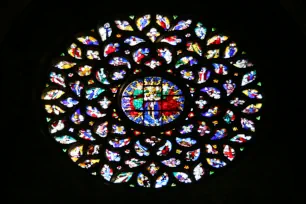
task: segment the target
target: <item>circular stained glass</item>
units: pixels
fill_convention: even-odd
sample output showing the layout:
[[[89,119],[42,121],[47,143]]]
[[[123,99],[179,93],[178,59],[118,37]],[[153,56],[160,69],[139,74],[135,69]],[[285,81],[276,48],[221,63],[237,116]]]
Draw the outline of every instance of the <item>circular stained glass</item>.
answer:
[[[184,17],[146,14],[141,16],[131,16],[98,23],[96,28],[76,34],[66,45],[56,58],[51,60],[46,86],[41,97],[45,111],[46,129],[51,138],[60,143],[65,154],[80,167],[85,169],[98,178],[110,184],[124,184],[133,187],[158,188],[175,186],[204,180],[229,165],[236,159],[236,155],[242,154],[246,144],[252,141],[261,116],[263,95],[258,75],[258,66],[234,38],[198,19],[192,19]]]
[[[127,86],[123,92],[121,101],[121,105],[124,112],[128,118],[136,123],[141,124],[145,126],[160,126],[169,123],[173,121],[179,116],[181,111],[183,111],[185,98],[181,90],[174,84],[166,79],[162,79],[162,77],[151,76],[136,80],[131,83]]]

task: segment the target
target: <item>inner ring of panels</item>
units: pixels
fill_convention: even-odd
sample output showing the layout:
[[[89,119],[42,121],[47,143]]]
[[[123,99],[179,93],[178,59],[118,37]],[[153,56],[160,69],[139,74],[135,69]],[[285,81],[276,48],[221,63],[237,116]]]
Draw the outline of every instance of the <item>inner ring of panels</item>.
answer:
[[[160,126],[169,123],[173,121],[179,116],[181,111],[183,111],[185,98],[181,90],[176,85],[169,81],[161,77],[153,76],[148,77],[144,77],[143,79],[136,80],[132,82],[127,86],[123,92],[121,101],[121,105],[124,112],[128,118],[136,123],[146,126]]]
[[[255,135],[256,125],[260,119],[262,104],[261,82],[257,80],[257,66],[234,39],[227,34],[198,20],[182,16],[168,16],[157,14],[148,14],[115,19],[97,24],[97,28],[77,34],[67,45],[64,51],[51,61],[47,82],[41,97],[46,120],[46,132],[60,144],[64,153],[74,162],[108,184],[118,184],[133,187],[157,188],[168,187],[196,182],[230,165]],[[164,92],[167,83],[174,87],[173,92]],[[133,90],[138,83],[143,85]],[[176,84],[179,80],[180,89]],[[135,121],[127,125],[130,120]],[[167,75],[167,80],[162,77]]]

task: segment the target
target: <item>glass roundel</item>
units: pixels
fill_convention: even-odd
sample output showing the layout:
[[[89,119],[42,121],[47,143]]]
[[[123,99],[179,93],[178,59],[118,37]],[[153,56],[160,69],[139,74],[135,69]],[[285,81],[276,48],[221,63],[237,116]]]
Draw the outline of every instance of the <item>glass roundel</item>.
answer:
[[[231,166],[255,136],[261,118],[263,102],[262,84],[258,75],[258,66],[234,38],[218,28],[210,27],[200,20],[182,16],[170,16],[159,14],[148,14],[136,16],[133,15],[98,23],[95,29],[80,32],[73,37],[50,63],[50,67],[41,96],[46,121],[45,130],[49,136],[61,145],[63,152],[77,165],[104,182],[110,184],[142,188],[160,188],[187,185],[217,174],[219,170]]]
[[[150,77],[146,77],[143,79],[136,80],[132,82],[127,86],[123,92],[121,100],[121,105],[124,112],[128,118],[136,123],[146,126],[160,126],[164,124],[167,124],[173,121],[179,116],[181,111],[183,111],[185,98],[181,90],[176,85],[169,81],[160,77],[152,76]]]

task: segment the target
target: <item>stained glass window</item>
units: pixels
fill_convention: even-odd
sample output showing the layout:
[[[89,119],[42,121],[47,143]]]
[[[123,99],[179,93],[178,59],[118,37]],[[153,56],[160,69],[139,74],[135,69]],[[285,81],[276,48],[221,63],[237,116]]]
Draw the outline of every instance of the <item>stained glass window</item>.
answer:
[[[128,118],[137,123],[146,126],[160,126],[169,123],[173,121],[179,116],[181,111],[183,111],[185,98],[184,97],[181,90],[175,85],[171,82],[161,77],[146,77],[143,79],[134,81],[127,86],[123,92],[121,102],[121,106]]]
[[[207,25],[200,20],[176,16],[167,16],[159,14],[147,14],[142,16],[130,16],[106,22],[99,22],[96,27],[75,35],[50,63],[50,71],[46,77],[47,82],[41,96],[48,134],[61,145],[64,152],[75,163],[106,182],[118,185],[128,185],[132,187],[157,188],[189,184],[202,180],[234,162],[237,155],[242,153],[246,144],[250,143],[255,135],[263,104],[262,84],[257,77],[258,67],[235,39],[218,29]]]

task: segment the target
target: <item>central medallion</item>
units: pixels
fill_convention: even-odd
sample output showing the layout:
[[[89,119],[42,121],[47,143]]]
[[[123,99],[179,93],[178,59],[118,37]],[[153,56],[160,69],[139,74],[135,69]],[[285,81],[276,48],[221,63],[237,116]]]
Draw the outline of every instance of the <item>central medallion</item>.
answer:
[[[150,76],[135,80],[128,84],[124,90],[121,97],[121,104],[123,111],[128,118],[134,122],[146,126],[161,126],[169,123],[175,120],[180,115],[184,108],[185,97],[183,96],[183,92],[172,82],[161,77],[155,76]]]

